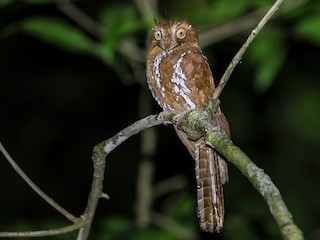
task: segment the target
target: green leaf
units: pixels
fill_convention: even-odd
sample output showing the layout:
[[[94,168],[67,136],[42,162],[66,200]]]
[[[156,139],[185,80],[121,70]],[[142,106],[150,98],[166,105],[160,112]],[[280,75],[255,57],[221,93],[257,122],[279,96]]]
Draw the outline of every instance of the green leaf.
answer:
[[[175,13],[175,17],[178,19],[182,17],[187,13],[187,17],[192,24],[196,26],[207,25],[211,23],[210,25],[214,24],[217,25],[223,22],[229,21],[232,19],[245,13],[245,12],[250,6],[252,1],[248,0],[240,0],[236,1],[230,0],[218,0],[214,1],[184,1],[183,6],[176,9]]]
[[[0,7],[8,5],[14,2],[14,0],[0,0]]]
[[[245,11],[248,7],[250,2],[246,0],[235,1],[231,0],[224,0],[220,1],[214,1],[211,9],[213,12],[212,11],[212,16],[214,16],[214,20],[220,22],[226,21],[234,18],[244,13]]]
[[[305,18],[296,25],[295,30],[296,34],[312,43],[318,45],[316,46],[320,46],[320,35],[319,26],[320,20],[320,16],[317,12],[317,14],[309,16],[310,17]]]
[[[33,17],[35,18],[30,18],[22,22],[21,27],[23,31],[43,41],[56,46],[70,52],[79,54],[94,54],[96,51],[96,44],[81,31],[77,28],[60,19],[47,17]]]
[[[251,47],[248,51],[248,56],[253,63],[255,67],[255,77],[254,88],[259,92],[264,92],[270,88],[283,64],[287,54],[287,49],[285,46],[281,32],[268,30],[270,31],[262,33],[253,43]]]
[[[135,9],[133,5],[127,5],[121,6],[117,5],[117,6],[110,8],[106,8],[101,14],[100,18],[102,23],[106,29],[106,35],[105,35],[102,43],[113,49],[117,47],[117,45],[123,38],[127,37],[132,34],[139,30],[142,30],[144,25],[140,18],[139,18]]]

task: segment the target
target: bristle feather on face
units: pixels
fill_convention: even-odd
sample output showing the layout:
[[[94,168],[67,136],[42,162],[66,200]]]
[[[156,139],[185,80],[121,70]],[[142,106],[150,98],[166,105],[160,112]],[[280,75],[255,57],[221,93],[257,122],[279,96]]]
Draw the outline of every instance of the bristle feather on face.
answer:
[[[197,30],[193,28],[191,24],[190,24],[185,20],[181,21],[173,21],[161,22],[157,24],[156,25],[152,30],[151,38],[151,42],[150,43],[151,47],[158,46],[162,48],[166,51],[168,51],[181,44],[193,44],[198,46],[198,39]],[[184,29],[186,32],[186,38],[182,39],[177,38],[176,32],[180,29]],[[161,39],[156,39],[154,35],[155,31],[161,33]]]

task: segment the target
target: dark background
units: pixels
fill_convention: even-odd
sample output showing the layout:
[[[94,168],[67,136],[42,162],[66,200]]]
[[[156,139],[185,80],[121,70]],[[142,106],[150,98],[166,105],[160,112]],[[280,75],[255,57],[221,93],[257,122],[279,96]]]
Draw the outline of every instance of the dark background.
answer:
[[[144,72],[144,57],[148,33],[153,24],[153,15],[160,19],[178,19],[187,18],[199,31],[204,53],[208,58],[216,80],[220,78],[230,61],[272,2],[247,0],[186,1],[76,1],[70,2],[42,0],[14,1],[7,0],[0,3],[0,138],[3,145],[20,166],[40,188],[69,211],[77,216],[82,214],[85,207],[92,179],[91,153],[94,146],[140,118],[160,111],[146,88]],[[304,232],[307,239],[320,239],[320,203],[319,198],[320,98],[319,65],[320,57],[320,3],[316,1],[286,2],[258,36],[236,69],[221,96],[221,106],[230,124],[233,142],[240,147],[259,167],[263,168],[279,189],[296,223]],[[155,215],[143,229],[136,224],[139,214],[135,210],[138,189],[137,178],[144,172],[138,172],[141,163],[147,156],[153,167],[152,189],[172,177],[177,176],[178,189],[155,197],[151,207],[152,211],[162,214],[169,225],[173,221],[181,226],[183,233],[191,232],[194,239],[281,239],[277,226],[264,200],[246,179],[233,165],[229,164],[230,182],[224,186],[226,212],[224,228],[221,234],[202,234],[199,229],[196,214],[196,199],[193,162],[187,151],[177,138],[171,126],[155,127],[154,138],[144,138],[142,134],[132,137],[108,156],[104,190],[112,197],[109,201],[100,201],[90,239],[186,239],[183,234],[178,234],[157,223]],[[2,155],[0,165],[1,212],[0,231],[19,231],[49,229],[64,226],[69,223],[34,193],[13,170]],[[154,143],[156,149],[146,156],[141,148],[146,140]],[[42,239],[75,239],[75,233]],[[216,30],[205,43],[204,34],[212,29]]]

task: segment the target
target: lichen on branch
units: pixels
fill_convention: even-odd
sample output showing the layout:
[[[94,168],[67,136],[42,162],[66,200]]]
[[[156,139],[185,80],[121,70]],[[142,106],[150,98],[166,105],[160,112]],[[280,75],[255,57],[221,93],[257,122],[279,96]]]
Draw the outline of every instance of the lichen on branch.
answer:
[[[218,129],[211,120],[213,118],[207,110],[193,110],[174,118],[174,122],[182,129],[183,129],[190,138],[199,137],[205,137],[207,144],[216,150],[226,158],[230,162],[238,168],[248,179],[257,190],[265,199],[269,207],[270,211],[278,225],[284,239],[297,240],[304,240],[302,231],[297,227],[293,221],[292,216],[283,200],[280,192],[271,179],[264,171],[251,161],[247,155],[229,139],[227,135]]]

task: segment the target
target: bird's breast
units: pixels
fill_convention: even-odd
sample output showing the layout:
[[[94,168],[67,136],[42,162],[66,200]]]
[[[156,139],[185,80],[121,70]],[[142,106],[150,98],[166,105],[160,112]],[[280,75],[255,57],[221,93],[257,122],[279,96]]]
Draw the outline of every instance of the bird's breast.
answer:
[[[153,56],[151,51],[151,59],[147,63],[147,71],[148,85],[154,97],[162,108],[167,111],[172,111],[177,113],[196,108],[196,104],[193,100],[192,95],[196,94],[189,77],[190,73],[185,67],[186,65],[186,58],[191,51],[183,52],[177,52],[173,50],[167,51],[160,51]]]

